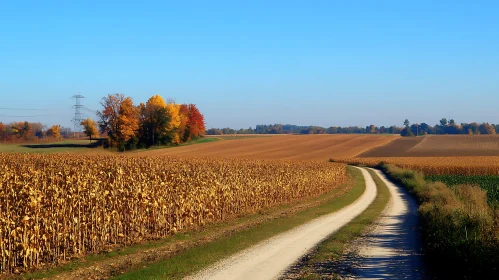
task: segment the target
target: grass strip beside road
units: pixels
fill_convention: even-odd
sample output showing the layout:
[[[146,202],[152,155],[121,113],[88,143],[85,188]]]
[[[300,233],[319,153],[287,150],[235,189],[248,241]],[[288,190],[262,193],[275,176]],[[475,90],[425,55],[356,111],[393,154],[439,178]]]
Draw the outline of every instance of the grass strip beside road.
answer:
[[[371,205],[361,214],[354,219],[344,227],[321,244],[309,255],[290,271],[288,276],[292,275],[294,279],[323,279],[324,270],[331,270],[331,264],[333,264],[332,268],[334,273],[334,262],[339,261],[346,251],[347,247],[357,238],[361,236],[364,231],[378,219],[390,201],[390,192],[386,185],[372,169],[367,169],[377,185],[377,194],[375,199]],[[332,271],[327,271],[329,276]]]
[[[421,226],[424,253],[431,273],[438,279],[496,279],[499,272],[499,212],[495,207],[488,204],[486,191],[477,186],[471,185],[456,185],[451,188],[441,182],[428,182],[421,172],[400,168],[395,165],[383,164],[379,166],[388,177],[407,189],[416,196],[420,205],[419,212],[422,221]]]
[[[195,247],[172,257],[149,265],[116,277],[115,279],[174,279],[181,278],[198,271],[228,256],[238,252],[280,233],[287,231],[320,216],[337,211],[352,203],[361,196],[365,189],[364,179],[360,171],[354,168],[348,167],[349,174],[355,178],[355,184],[351,190],[342,196],[331,198],[318,205],[291,215],[271,220],[265,221],[255,226],[216,240],[201,246]]]

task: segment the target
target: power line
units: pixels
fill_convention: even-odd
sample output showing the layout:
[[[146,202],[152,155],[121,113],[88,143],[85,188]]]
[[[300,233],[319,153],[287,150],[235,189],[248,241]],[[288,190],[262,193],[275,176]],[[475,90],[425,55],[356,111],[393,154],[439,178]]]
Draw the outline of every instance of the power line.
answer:
[[[89,108],[83,105],[82,108],[86,110],[95,114],[97,114],[97,111]]]
[[[13,110],[30,111],[45,111],[50,109],[40,109],[24,108],[7,108],[3,107],[1,108],[0,109],[1,110]]]
[[[0,115],[0,117],[14,117],[18,118],[31,117],[39,117],[54,116],[61,116],[59,115],[40,115],[24,116],[16,116],[4,115]]]

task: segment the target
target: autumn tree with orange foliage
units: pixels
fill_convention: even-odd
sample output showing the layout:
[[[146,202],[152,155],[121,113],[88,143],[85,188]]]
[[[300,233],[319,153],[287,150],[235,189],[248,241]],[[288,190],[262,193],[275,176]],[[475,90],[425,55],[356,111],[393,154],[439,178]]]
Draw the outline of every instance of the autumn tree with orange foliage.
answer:
[[[195,139],[205,135],[206,130],[205,126],[204,117],[197,108],[195,104],[189,104],[188,106],[187,104],[188,112],[187,135],[187,140]]]
[[[178,134],[180,139],[184,142],[188,141],[187,136],[188,136],[187,129],[188,124],[189,120],[189,110],[187,105],[185,104],[181,104],[179,108],[180,124],[178,130]]]
[[[205,134],[205,129],[204,118],[195,105],[176,104],[173,100],[168,99],[167,103],[160,95],[153,95],[145,104],[141,103],[137,106],[133,105],[132,99],[121,94],[114,94],[103,98],[101,104],[104,108],[102,112],[98,112],[100,119],[99,123],[101,132],[106,132],[109,137],[111,145],[122,150],[138,148],[145,148],[156,145],[177,145],[189,140],[197,138]]]
[[[110,94],[102,99],[101,104],[104,108],[103,111],[98,111],[98,116],[101,118],[99,123],[101,132],[106,132],[109,137],[111,146],[117,147],[121,150],[125,150],[127,146],[134,147],[138,141],[136,137],[136,133],[139,127],[138,111],[130,97],[126,97],[122,94],[117,93],[113,95]]]
[[[173,102],[173,101],[169,101],[166,108],[167,109],[167,113],[170,119],[170,121],[167,127],[168,135],[169,140],[171,144],[176,145],[180,144],[182,142],[179,136],[178,131],[180,127],[181,122],[180,109],[180,105]]]
[[[26,140],[32,140],[34,137],[33,128],[32,130],[32,125],[26,121],[25,122],[21,122],[13,123],[10,128],[10,131],[11,135],[19,139]]]
[[[56,139],[60,139],[61,137],[60,130],[60,126],[58,125],[52,125],[47,131],[47,136]]]

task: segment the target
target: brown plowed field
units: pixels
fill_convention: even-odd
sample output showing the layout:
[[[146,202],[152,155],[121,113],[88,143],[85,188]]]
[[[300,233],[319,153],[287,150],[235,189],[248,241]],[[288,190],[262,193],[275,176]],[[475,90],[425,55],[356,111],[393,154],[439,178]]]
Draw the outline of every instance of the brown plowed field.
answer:
[[[401,137],[385,145],[374,148],[363,153],[358,155],[358,157],[392,157],[408,156],[407,153],[409,150],[419,144],[424,138],[422,137]]]
[[[464,135],[434,135],[422,137],[398,138],[387,145],[378,147],[361,154],[357,157],[444,157],[467,156],[499,156],[499,135],[476,135],[472,136]]]
[[[398,136],[372,135],[280,135],[282,136],[250,138],[237,140],[224,140],[208,143],[185,146],[174,148],[144,151],[139,153],[139,155],[155,156],[165,156],[210,157],[243,158],[254,159],[282,159],[305,160],[328,160],[333,157],[353,157],[370,149],[377,146],[384,145],[398,138]]]

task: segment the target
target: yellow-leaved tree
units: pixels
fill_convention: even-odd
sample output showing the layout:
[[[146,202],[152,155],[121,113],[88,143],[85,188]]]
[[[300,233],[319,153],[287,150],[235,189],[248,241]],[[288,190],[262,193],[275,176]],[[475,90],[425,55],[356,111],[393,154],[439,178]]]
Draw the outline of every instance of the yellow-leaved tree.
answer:
[[[166,103],[163,98],[159,95],[154,95],[147,101],[145,105],[141,104],[139,107],[141,118],[141,129],[142,139],[146,142],[147,146],[153,146],[159,144],[166,144],[168,141],[168,130],[167,130],[170,119],[166,108]]]
[[[180,144],[181,140],[179,135],[178,130],[181,124],[180,105],[175,103],[171,101],[166,106],[167,112],[169,116],[170,121],[166,131],[168,131],[171,138],[171,143],[177,145],[175,144]]]
[[[141,140],[146,142],[147,146],[170,144],[178,144],[182,141],[179,135],[179,128],[181,124],[180,106],[173,101],[166,102],[160,95],[153,95],[146,103],[139,106],[140,116],[140,124]]]
[[[52,137],[56,139],[60,139],[61,138],[60,131],[60,126],[58,125],[52,125],[47,131],[47,136]]]
[[[119,112],[120,112],[119,117],[119,122],[120,140],[125,142],[131,139],[135,134],[138,129],[138,125],[137,110],[133,103],[132,99],[130,97],[126,97],[121,104]]]
[[[98,127],[97,129],[97,124],[93,119],[89,118],[84,120],[79,124],[83,126],[85,135],[87,135],[89,138],[91,143],[92,137],[94,137],[94,138],[99,136]]]

